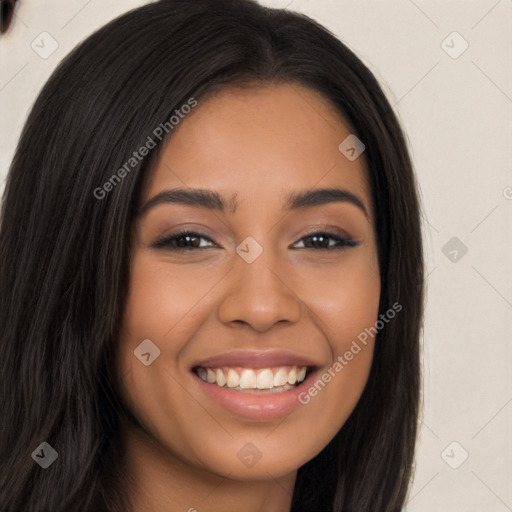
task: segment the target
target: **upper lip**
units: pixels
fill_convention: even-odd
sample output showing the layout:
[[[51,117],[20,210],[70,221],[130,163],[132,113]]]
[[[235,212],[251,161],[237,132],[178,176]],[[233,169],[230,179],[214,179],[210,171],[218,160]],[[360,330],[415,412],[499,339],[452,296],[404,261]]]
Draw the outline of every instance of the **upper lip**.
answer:
[[[318,367],[322,365],[306,356],[291,352],[282,350],[239,350],[221,353],[203,360],[194,365],[193,367],[204,367],[217,368],[225,366],[230,367],[265,368],[280,366],[299,366]]]

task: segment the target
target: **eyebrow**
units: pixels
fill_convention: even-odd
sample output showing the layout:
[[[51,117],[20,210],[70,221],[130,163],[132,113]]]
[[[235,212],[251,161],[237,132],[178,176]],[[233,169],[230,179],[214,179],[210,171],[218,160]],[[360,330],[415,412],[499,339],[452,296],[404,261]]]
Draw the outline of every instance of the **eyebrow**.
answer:
[[[167,203],[178,204],[219,211],[225,213],[235,213],[238,206],[234,193],[230,199],[224,197],[216,191],[205,189],[179,188],[164,191],[158,194],[144,204],[140,210],[138,215],[142,215],[150,209],[158,205]],[[362,201],[354,194],[348,190],[337,188],[323,188],[321,189],[311,189],[288,194],[285,199],[284,209],[290,211],[337,202],[344,202],[353,204],[361,210],[368,219],[368,212]]]

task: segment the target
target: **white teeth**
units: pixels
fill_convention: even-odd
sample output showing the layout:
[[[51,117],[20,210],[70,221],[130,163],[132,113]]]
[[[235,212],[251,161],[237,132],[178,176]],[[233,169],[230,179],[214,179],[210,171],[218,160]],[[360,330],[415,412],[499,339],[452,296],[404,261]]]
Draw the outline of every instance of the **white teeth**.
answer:
[[[223,387],[226,383],[226,379],[224,374],[222,370],[221,369],[217,369],[215,373],[216,375],[216,381],[218,386]]]
[[[281,386],[285,385],[287,383],[288,379],[288,373],[287,373],[285,368],[280,368],[276,374],[274,376],[273,385],[274,387]]]
[[[257,389],[271,389],[273,386],[273,374],[271,370],[269,369],[263,369],[259,374],[257,378]]]
[[[252,388],[253,390],[256,386],[257,380],[256,375],[254,371],[250,369],[244,369],[241,373],[240,380],[239,384],[240,388],[245,389]]]
[[[259,369],[243,368],[211,368],[197,367],[196,374],[204,381],[222,387],[226,386],[231,389],[235,389],[239,391],[246,390],[257,392],[259,390],[270,390],[276,392],[292,389],[296,383],[300,383],[305,379],[307,371],[307,367],[287,366],[272,369],[270,368]]]
[[[239,382],[240,382],[238,373],[234,370],[233,369],[229,369],[227,379],[227,387],[232,388],[239,386]]]
[[[275,387],[273,387],[269,389],[244,389],[240,388],[240,386],[233,388],[229,389],[233,390],[245,393],[263,394],[272,393],[278,393],[289,390],[294,388],[296,386],[294,386],[287,384],[285,386]]]

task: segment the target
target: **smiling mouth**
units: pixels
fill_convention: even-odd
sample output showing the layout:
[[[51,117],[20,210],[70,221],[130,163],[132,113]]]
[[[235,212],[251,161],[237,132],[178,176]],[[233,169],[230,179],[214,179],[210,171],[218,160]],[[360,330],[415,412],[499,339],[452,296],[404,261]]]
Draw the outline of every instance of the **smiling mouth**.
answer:
[[[293,389],[305,381],[307,377],[314,369],[308,366],[285,366],[262,368],[225,367],[205,367],[197,366],[192,369],[193,373],[203,381],[221,388],[223,388],[244,393],[276,393]]]

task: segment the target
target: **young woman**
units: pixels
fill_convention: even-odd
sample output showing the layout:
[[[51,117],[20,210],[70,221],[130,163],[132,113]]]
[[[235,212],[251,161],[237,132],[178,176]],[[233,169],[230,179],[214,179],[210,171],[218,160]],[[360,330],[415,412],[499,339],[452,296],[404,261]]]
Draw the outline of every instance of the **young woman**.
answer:
[[[25,126],[6,183],[0,223],[0,348],[2,428],[0,434],[0,510],[213,511],[399,511],[405,502],[412,471],[419,404],[419,341],[423,310],[423,266],[418,193],[404,137],[396,117],[373,75],[345,45],[308,17],[283,10],[264,8],[249,0],[162,0],[132,11],[109,23],[78,46],[58,67],[38,97]]]

